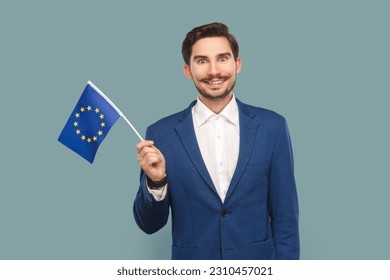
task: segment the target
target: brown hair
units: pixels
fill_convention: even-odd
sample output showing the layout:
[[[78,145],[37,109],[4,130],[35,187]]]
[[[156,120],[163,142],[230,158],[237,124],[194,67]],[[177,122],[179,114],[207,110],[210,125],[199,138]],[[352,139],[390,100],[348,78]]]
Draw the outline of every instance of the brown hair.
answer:
[[[188,32],[182,44],[182,55],[185,62],[188,66],[190,63],[190,58],[192,54],[192,47],[198,40],[209,37],[225,37],[229,41],[233,54],[235,60],[238,58],[239,48],[238,44],[235,38],[229,31],[228,27],[224,24],[217,22],[212,23],[193,28],[190,32]]]

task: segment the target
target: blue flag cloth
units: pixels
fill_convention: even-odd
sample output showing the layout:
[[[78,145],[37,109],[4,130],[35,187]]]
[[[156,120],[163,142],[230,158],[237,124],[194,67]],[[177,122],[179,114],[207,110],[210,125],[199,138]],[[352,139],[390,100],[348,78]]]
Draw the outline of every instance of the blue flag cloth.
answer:
[[[57,140],[84,158],[92,164],[93,162],[98,148],[107,135],[112,126],[113,126],[120,116],[118,112],[98,89],[90,82],[88,82],[75,108],[69,118],[58,139]]]

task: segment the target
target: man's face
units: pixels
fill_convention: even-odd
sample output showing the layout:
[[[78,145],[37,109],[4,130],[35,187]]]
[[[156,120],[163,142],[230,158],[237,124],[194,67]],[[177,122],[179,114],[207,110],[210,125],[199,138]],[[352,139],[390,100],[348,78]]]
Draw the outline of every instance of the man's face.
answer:
[[[236,76],[240,71],[242,63],[241,58],[234,59],[232,51],[228,40],[224,37],[210,37],[198,40],[193,46],[189,65],[184,65],[184,72],[188,79],[192,79],[200,95],[209,100],[214,100],[223,99],[231,93],[235,84]]]

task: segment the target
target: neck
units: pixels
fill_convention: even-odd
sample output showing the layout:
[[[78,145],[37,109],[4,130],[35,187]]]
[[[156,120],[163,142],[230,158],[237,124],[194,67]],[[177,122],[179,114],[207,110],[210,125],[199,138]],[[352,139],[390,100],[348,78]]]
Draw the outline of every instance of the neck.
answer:
[[[231,92],[225,97],[221,99],[212,99],[206,98],[202,95],[199,95],[199,98],[203,104],[204,104],[213,112],[218,115],[218,114],[222,112],[223,110],[229,103],[233,97],[233,93]]]

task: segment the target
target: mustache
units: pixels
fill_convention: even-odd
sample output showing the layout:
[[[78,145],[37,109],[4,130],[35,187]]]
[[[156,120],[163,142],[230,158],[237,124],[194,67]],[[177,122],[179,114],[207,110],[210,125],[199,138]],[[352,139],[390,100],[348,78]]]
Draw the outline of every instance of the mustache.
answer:
[[[219,74],[215,75],[210,75],[206,78],[200,80],[203,82],[207,82],[215,79],[221,80],[228,79],[232,76],[230,75],[226,75]]]

